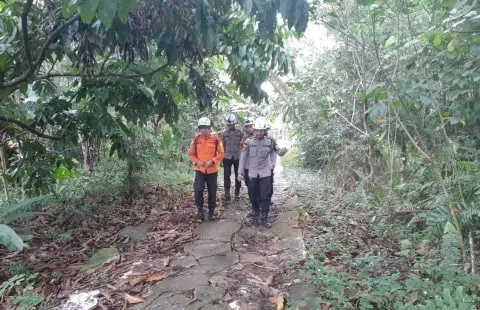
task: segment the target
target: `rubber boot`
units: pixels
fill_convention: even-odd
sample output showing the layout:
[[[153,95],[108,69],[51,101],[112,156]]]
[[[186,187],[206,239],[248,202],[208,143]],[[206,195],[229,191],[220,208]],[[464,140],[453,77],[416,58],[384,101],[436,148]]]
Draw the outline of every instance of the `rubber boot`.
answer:
[[[194,220],[200,221],[204,221],[205,219],[203,211],[203,206],[202,208],[198,208],[197,206],[197,214],[191,218]]]
[[[224,199],[224,201],[230,201],[231,199],[230,192],[230,188],[225,188]]]
[[[252,223],[253,225],[258,227],[259,225],[259,214],[255,214],[254,212],[250,213],[252,214]]]
[[[268,222],[267,217],[268,217],[266,213],[262,213],[261,217],[260,222],[263,227],[270,228],[272,227],[271,223]]]
[[[214,221],[216,219],[215,217],[214,210],[216,209],[212,208],[209,208],[208,220],[210,221]]]

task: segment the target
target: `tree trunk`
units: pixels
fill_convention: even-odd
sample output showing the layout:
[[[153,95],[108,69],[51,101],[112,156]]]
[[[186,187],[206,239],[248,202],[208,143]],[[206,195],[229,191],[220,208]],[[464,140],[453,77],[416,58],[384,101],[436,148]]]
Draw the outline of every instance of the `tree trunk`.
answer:
[[[101,144],[100,139],[89,138],[91,139],[82,139],[81,145],[83,157],[83,163],[84,173],[88,174],[98,167],[100,160],[100,146]]]

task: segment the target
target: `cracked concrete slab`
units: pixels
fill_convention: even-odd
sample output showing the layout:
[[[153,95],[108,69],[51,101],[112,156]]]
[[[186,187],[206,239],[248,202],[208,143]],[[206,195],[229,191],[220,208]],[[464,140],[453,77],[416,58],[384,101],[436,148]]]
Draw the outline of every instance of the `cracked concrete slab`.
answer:
[[[208,274],[212,274],[220,271],[239,262],[238,253],[234,252],[229,252],[222,255],[209,256],[199,259],[200,264]]]
[[[208,278],[205,274],[205,270],[200,266],[196,266],[184,272],[179,275],[169,277],[159,282],[151,287],[152,295],[153,298],[157,297],[165,293],[169,292],[184,291],[191,290],[198,286],[204,285],[208,285]]]
[[[196,258],[190,255],[188,255],[173,260],[170,264],[173,269],[177,270],[188,269],[198,265]]]
[[[230,243],[219,242],[215,242],[207,240],[198,240],[194,242],[185,246],[185,251],[197,259],[199,259],[210,256],[219,255],[223,255],[226,253],[231,252],[231,247]]]
[[[204,240],[210,240],[224,242],[230,242],[233,234],[234,234],[240,230],[241,224],[237,222],[231,221],[220,221],[218,222],[205,222],[198,226],[194,233],[199,236]]]

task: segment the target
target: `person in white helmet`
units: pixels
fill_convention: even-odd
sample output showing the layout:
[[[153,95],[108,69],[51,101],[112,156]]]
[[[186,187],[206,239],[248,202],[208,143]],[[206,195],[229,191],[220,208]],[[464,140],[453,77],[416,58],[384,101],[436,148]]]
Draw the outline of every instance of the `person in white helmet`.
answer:
[[[288,151],[288,149],[284,147],[282,148],[279,147],[275,139],[274,138],[269,136],[269,130],[271,129],[271,125],[267,123],[266,128],[267,126],[265,135],[270,137],[272,139],[273,143],[273,148],[276,153],[281,157],[285,155]],[[274,174],[275,162],[271,170],[271,182],[272,186],[271,187],[271,191],[269,195],[270,197],[270,203],[272,204],[273,188],[274,178]]]
[[[211,121],[206,117],[201,117],[198,122],[198,127],[199,135],[193,139],[192,143],[188,152],[189,158],[194,165],[195,171],[194,193],[197,210],[197,214],[194,219],[204,221],[204,192],[206,183],[208,191],[208,202],[209,220],[215,220],[214,213],[216,206],[217,177],[220,164],[224,155],[224,149],[220,138],[216,135],[212,134]]]
[[[240,160],[239,171],[240,175],[239,180],[243,180],[245,175],[245,169],[249,169],[249,197],[252,205],[253,217],[253,222],[256,226],[260,224],[270,229],[271,225],[268,221],[268,216],[270,204],[271,178],[271,168],[276,160],[276,153],[273,149],[273,140],[265,136],[266,128],[266,121],[262,118],[258,118],[254,124],[254,136],[246,140],[246,145],[242,148]]]
[[[248,118],[244,120],[243,133],[242,143],[242,148],[246,146],[246,140],[251,137],[253,137],[253,132],[254,132],[253,128],[254,122],[250,119]],[[248,174],[248,168],[244,168],[244,179],[245,185],[248,191],[248,179],[249,181]],[[249,214],[253,215],[253,212]],[[245,165],[248,166],[248,165],[249,164]]]
[[[231,183],[232,165],[235,175],[235,200],[239,201],[239,195],[241,187],[241,183],[238,179],[238,170],[240,154],[241,144],[243,136],[242,130],[236,128],[236,116],[231,112],[225,119],[226,128],[221,135],[225,153],[223,160],[224,178],[224,183],[225,193],[223,199],[227,201],[231,200],[230,191]]]

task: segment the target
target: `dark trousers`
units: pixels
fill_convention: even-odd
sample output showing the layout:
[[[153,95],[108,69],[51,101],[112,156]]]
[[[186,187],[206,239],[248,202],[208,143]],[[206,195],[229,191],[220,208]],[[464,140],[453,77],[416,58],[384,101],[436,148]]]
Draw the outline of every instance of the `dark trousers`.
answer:
[[[198,171],[196,171],[195,175],[194,188],[195,204],[196,202],[197,209],[200,214],[203,214],[204,197],[204,193],[205,185],[206,184],[208,191],[208,204],[209,212],[213,213],[216,206],[217,177],[217,173],[208,174],[204,174]]]
[[[270,205],[270,200],[269,196],[271,191],[271,177],[267,177],[261,178],[257,177],[255,178],[249,177],[249,183],[248,190],[250,201],[252,205],[253,215],[255,217],[261,216],[261,217],[267,219]]]
[[[274,176],[274,169],[271,169],[271,178],[270,176],[271,187],[269,195],[270,200],[272,199],[273,193]]]
[[[250,170],[246,169],[244,171],[244,179],[245,185],[247,188],[248,191],[249,181],[249,176],[248,171]]]
[[[231,181],[232,165],[234,169],[235,181],[235,194],[238,195],[241,187],[241,183],[242,182],[238,181],[238,176],[239,160],[229,159],[223,159],[224,175],[224,186],[226,190],[229,190],[231,186]]]

